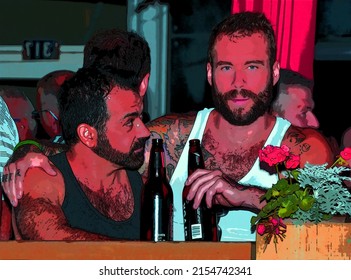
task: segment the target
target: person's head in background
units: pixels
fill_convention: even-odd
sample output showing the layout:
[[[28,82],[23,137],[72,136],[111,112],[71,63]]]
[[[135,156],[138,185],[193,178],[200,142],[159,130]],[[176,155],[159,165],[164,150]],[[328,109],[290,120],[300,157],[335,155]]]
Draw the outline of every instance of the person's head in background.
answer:
[[[36,97],[37,107],[37,111],[36,111],[39,115],[40,122],[45,131],[48,135],[51,138],[61,134],[61,129],[59,119],[59,113],[57,96],[64,81],[72,77],[75,72],[68,70],[57,70],[49,73],[44,76],[38,81],[37,86],[37,93]]]
[[[19,134],[20,141],[27,139],[35,139],[37,131],[37,121],[33,118],[32,114],[34,110],[34,106],[24,92],[18,89],[11,87],[4,86],[0,88],[0,95],[4,100],[15,123]]]
[[[85,45],[84,50],[84,55],[83,68],[93,64],[108,65],[112,66],[118,70],[122,70],[128,75],[136,75],[139,87],[138,92],[143,99],[147,90],[149,81],[151,64],[150,48],[146,40],[135,32],[115,29],[107,29],[99,31],[92,36]],[[150,119],[148,113],[143,113],[144,122],[146,122]],[[143,103],[146,110],[147,108],[146,98]]]
[[[272,113],[289,121],[294,125],[298,127],[304,127],[319,128],[319,122],[313,111],[315,105],[312,94],[313,90],[313,81],[306,78],[297,72],[287,69],[280,69],[280,78],[277,84],[277,94],[272,106]]]

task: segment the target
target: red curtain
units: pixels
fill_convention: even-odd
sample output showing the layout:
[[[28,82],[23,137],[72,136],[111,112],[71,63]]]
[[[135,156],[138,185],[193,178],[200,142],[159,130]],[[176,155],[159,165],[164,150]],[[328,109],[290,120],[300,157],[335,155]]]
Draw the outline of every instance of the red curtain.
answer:
[[[300,73],[308,78],[313,79],[313,67],[315,40],[316,18],[317,0],[232,0],[232,13],[246,11],[263,12],[271,22],[275,31],[277,46],[277,58],[282,68],[287,68],[296,71]]]

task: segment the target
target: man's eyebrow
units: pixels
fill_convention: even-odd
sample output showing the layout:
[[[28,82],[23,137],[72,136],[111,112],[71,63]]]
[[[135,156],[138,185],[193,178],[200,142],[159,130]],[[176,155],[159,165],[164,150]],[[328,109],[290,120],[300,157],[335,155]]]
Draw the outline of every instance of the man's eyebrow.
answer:
[[[132,117],[136,118],[140,116],[141,115],[137,112],[133,112],[131,113],[127,113],[127,114],[123,116],[122,120],[127,118]]]
[[[247,61],[246,60],[245,65],[250,64],[259,64],[264,65],[264,61],[260,60],[249,60],[251,61]]]
[[[223,65],[232,65],[232,63],[228,61],[219,61],[215,64],[218,66]]]
[[[252,64],[256,64],[265,65],[264,61],[262,60],[250,60],[248,61],[247,62],[246,60],[245,65]],[[232,65],[232,63],[228,61],[219,61],[215,64],[218,66],[223,65]]]

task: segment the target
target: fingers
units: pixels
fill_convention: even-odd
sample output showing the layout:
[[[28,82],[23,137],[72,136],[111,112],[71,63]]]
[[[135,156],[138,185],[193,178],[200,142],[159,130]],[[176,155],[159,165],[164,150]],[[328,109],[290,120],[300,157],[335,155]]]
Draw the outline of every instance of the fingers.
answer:
[[[2,183],[4,191],[6,195],[9,199],[12,205],[15,207],[18,205],[18,199],[21,199],[23,195],[23,183],[25,175],[28,169],[32,167],[40,167],[48,174],[54,176],[56,175],[56,172],[51,165],[49,160],[45,155],[37,153],[28,153],[24,158],[15,162],[11,163],[4,167],[4,173],[2,177]]]
[[[188,177],[186,184],[188,185],[192,184],[187,197],[188,200],[194,200],[193,207],[198,208],[204,196],[207,207],[211,208],[214,202],[223,206],[229,207],[236,204],[236,197],[234,192],[235,188],[229,184],[227,180],[222,177],[222,172],[219,170],[214,171],[204,170],[198,170]]]
[[[29,164],[26,166],[26,170],[31,167],[40,167],[49,175],[54,176],[57,174],[50,163],[49,159],[44,154],[38,153],[34,153],[32,152],[27,154],[26,158],[28,158],[28,160]],[[27,163],[27,162],[28,161],[24,162]]]
[[[2,185],[5,193],[8,198],[13,206],[17,206],[18,201],[17,200],[16,190],[15,186],[16,174],[18,174],[18,172],[16,172],[17,168],[15,163],[12,163],[4,167],[2,179]]]
[[[206,194],[206,203],[209,208],[212,207],[212,202],[213,194],[207,192],[215,183],[219,179],[221,174],[222,174],[220,170],[212,171],[202,169],[198,169],[189,177],[186,184],[191,186],[187,199],[190,200],[194,199],[193,207],[196,208],[200,205],[202,199]]]
[[[44,171],[48,174],[52,176],[55,176],[57,174],[56,171],[55,171],[50,163],[50,162],[46,157],[47,161],[44,161],[41,167],[42,167]]]

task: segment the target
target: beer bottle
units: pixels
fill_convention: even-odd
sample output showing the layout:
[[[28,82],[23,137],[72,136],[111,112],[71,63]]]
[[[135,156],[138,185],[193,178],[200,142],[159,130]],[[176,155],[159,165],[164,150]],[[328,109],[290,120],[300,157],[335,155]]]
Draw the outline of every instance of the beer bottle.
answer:
[[[193,201],[188,201],[186,198],[190,190],[190,186],[184,186],[182,195],[183,203],[184,220],[185,240],[188,241],[218,241],[217,220],[216,212],[214,210],[207,208],[205,197],[203,197],[201,203],[197,209],[193,209]],[[188,176],[190,176],[195,170],[199,168],[204,169],[204,161],[200,145],[200,139],[190,139],[189,142],[188,165]]]
[[[141,205],[141,224],[140,231],[141,240],[148,241],[173,241],[173,193],[166,176],[164,162],[164,156],[163,139],[152,139],[152,145],[149,164],[149,177],[142,190]]]

